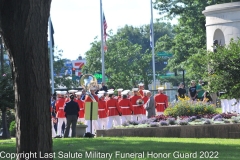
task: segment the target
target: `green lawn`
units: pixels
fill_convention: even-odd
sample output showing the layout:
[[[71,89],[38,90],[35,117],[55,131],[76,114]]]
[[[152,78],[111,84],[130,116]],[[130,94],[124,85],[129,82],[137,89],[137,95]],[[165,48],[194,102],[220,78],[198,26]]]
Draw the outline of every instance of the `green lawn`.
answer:
[[[166,160],[175,159],[207,159],[230,160],[235,160],[239,159],[240,155],[240,139],[233,139],[205,138],[201,139],[193,138],[153,138],[131,137],[120,137],[116,138],[102,137],[97,138],[80,138],[58,139],[53,139],[54,147],[53,147],[56,159],[57,160],[84,159],[97,160],[112,159],[125,159],[123,160],[132,159],[139,159],[143,160],[150,159],[168,159]],[[3,151],[6,153],[15,153],[15,138],[10,140],[0,140],[0,151]],[[97,155],[108,156],[107,158],[97,157],[93,155]],[[72,154],[72,158],[68,157],[70,151]],[[78,154],[79,158],[74,158],[75,155]],[[1,159],[7,160],[7,158],[1,157],[0,158]],[[185,156],[185,158],[181,158],[177,156]],[[192,158],[187,158],[188,156],[192,156]],[[4,154],[1,152],[2,157]],[[111,159],[109,155],[112,155]]]

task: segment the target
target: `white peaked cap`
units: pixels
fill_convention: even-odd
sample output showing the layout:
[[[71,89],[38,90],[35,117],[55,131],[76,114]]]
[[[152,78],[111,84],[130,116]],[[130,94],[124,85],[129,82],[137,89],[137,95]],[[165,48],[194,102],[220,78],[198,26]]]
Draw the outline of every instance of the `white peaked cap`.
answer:
[[[97,94],[98,98],[101,98],[103,95],[104,94]]]
[[[125,90],[123,91],[121,92],[126,92],[127,93],[131,90]]]
[[[104,92],[106,91],[100,91],[97,93],[102,94],[106,93]]]
[[[67,91],[61,91],[61,93],[59,94],[63,95],[67,94]]]
[[[138,91],[140,89],[136,88],[133,88],[132,91]]]
[[[81,92],[76,92],[75,95],[81,95],[83,93]]]
[[[70,90],[68,92],[70,93],[74,93],[78,91],[79,90]]]
[[[96,87],[92,87],[94,86],[90,87],[90,90],[96,90]]]
[[[114,91],[108,91],[107,94],[114,94]]]
[[[148,93],[150,91],[148,90],[143,90],[143,93]]]
[[[144,84],[143,83],[139,83],[138,86],[144,86]]]
[[[114,91],[114,89],[108,89],[108,91]]]
[[[61,94],[61,91],[56,91],[56,94]]]
[[[120,93],[122,94],[120,95],[127,95],[129,93],[125,91],[124,91]]]
[[[121,88],[116,90],[120,92],[124,90]]]
[[[158,90],[164,90],[164,87],[159,87]]]

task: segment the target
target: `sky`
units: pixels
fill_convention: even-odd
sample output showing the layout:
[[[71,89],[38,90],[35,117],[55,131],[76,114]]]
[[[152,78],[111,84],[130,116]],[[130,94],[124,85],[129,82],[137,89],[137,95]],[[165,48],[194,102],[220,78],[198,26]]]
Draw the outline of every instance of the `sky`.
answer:
[[[93,42],[96,35],[100,41],[101,34],[100,11],[100,0],[52,0],[51,8],[50,13],[53,26],[54,30],[54,37],[55,47],[57,47],[57,50],[62,50],[62,58],[66,58],[72,60],[76,60],[79,55],[85,57],[85,52],[87,52],[91,47],[90,43]],[[113,33],[116,33],[117,29],[123,27],[127,24],[135,27],[139,27],[146,24],[150,24],[151,15],[151,11],[150,0],[102,0],[102,8],[104,12],[108,27],[106,31],[113,30]],[[157,10],[153,10],[153,19],[161,18]]]

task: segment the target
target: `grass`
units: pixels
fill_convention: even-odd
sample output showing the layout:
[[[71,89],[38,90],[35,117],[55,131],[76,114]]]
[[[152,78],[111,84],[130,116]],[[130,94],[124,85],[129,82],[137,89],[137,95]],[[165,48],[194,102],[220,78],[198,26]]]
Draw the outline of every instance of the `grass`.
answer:
[[[88,159],[95,160],[101,160],[110,159],[110,157],[105,158],[97,157],[89,157],[84,153],[92,153],[92,154],[100,152],[103,155],[112,154],[111,160],[123,159],[126,160],[131,159],[135,160],[139,159],[143,160],[158,159],[169,159],[167,160],[180,159],[182,160],[187,159],[213,159],[209,157],[211,156],[215,159],[222,160],[235,160],[239,159],[240,153],[240,139],[234,139],[204,138],[200,139],[196,138],[158,138],[126,137],[111,138],[109,137],[100,137],[91,139],[85,138],[81,138],[53,139],[53,149],[56,157],[54,160]],[[4,151],[6,153],[15,153],[15,138],[10,140],[0,140],[0,151]],[[62,153],[67,156],[69,152],[73,153],[77,153],[83,156],[79,158],[73,157],[76,154],[72,154],[72,157],[62,157]],[[191,153],[195,153],[191,155],[198,157],[187,158]],[[179,154],[186,157],[184,158],[177,157]],[[125,154],[130,154],[130,157],[122,157],[127,155]],[[153,153],[153,158],[151,155],[147,155],[149,153]],[[0,157],[2,159],[9,160],[6,158]]]

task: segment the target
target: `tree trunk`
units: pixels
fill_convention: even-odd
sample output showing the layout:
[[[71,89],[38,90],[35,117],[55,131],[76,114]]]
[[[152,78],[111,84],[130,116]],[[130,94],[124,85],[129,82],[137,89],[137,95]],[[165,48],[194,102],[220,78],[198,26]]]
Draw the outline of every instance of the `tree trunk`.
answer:
[[[48,49],[47,42],[48,20],[50,13],[50,8],[51,0],[0,0],[0,32],[4,38],[4,42],[8,50],[9,55],[13,71],[15,94],[16,124],[16,137],[17,153],[36,153],[37,157],[33,156],[29,159],[42,159],[39,153],[52,153],[52,144],[50,114],[50,88],[49,65]],[[17,160],[22,160],[26,158],[22,157]],[[43,158],[49,160],[53,158]]]
[[[5,139],[10,139],[10,136],[9,131],[7,126],[6,111],[4,108],[2,111],[1,109],[2,115],[2,126],[3,130],[2,133],[2,137],[0,138]]]

